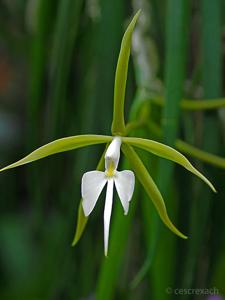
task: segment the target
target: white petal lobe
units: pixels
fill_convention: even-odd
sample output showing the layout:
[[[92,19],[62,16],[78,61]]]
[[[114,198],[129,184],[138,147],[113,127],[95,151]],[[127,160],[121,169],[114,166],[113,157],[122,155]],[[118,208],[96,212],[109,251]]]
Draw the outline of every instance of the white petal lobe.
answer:
[[[91,213],[94,208],[97,201],[107,181],[106,177],[104,172],[98,171],[92,171],[85,173],[82,178],[81,191],[81,192],[83,200],[82,203],[85,216],[87,216]]]
[[[108,250],[109,231],[112,208],[113,196],[113,191],[114,181],[113,179],[109,179],[108,182],[107,187],[105,204],[104,213],[104,248],[105,256],[107,256]]]
[[[124,170],[126,171],[120,171],[122,172],[117,171],[114,179],[116,188],[118,194],[122,205],[124,209],[124,214],[126,215],[128,212],[129,206],[129,202],[131,199],[133,194],[135,182],[135,177],[133,172],[128,170]]]

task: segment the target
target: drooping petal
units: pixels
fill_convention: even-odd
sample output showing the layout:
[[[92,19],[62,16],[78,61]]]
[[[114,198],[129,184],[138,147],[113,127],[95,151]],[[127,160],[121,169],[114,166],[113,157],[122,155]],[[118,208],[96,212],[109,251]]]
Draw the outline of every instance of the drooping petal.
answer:
[[[159,215],[161,219],[168,228],[173,232],[182,238],[186,239],[187,237],[178,230],[173,224],[169,218],[165,204],[161,194],[149,173],[148,172],[138,155],[131,146],[128,145],[124,143],[122,146],[122,150],[132,166],[138,179],[143,186],[146,192],[149,196],[158,212]]]
[[[202,174],[190,163],[186,157],[179,152],[169,146],[166,145],[152,140],[149,140],[141,138],[125,137],[122,141],[132,146],[145,150],[163,158],[167,159],[179,164],[197,176],[205,182],[212,190],[212,191],[216,192],[216,191],[214,187],[208,179]]]
[[[113,191],[114,179],[112,178],[111,177],[108,181],[107,187],[105,204],[104,213],[104,250],[105,256],[107,256],[108,250],[109,231],[112,208],[113,196]]]
[[[124,214],[126,215],[128,212],[129,206],[129,202],[131,199],[133,194],[135,181],[135,177],[133,172],[128,170],[127,170],[119,172],[117,171],[114,178],[115,182],[116,189],[120,199],[122,205],[124,209]]]
[[[82,203],[84,211],[85,216],[88,216],[92,211],[107,181],[106,177],[104,172],[98,171],[92,171],[85,173],[82,178],[81,191],[83,200]]]

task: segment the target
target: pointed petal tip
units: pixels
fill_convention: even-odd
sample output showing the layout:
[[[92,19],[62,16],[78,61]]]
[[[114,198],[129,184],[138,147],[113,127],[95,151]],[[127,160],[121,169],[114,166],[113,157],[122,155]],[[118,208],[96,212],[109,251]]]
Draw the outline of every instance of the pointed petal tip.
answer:
[[[194,174],[196,175],[206,183],[211,190],[215,193],[217,193],[217,191],[213,184],[209,181],[211,180],[209,180],[202,174],[198,171],[196,169],[197,173],[198,174]]]
[[[218,193],[218,192],[214,186],[213,187],[213,184],[211,188],[214,193]]]
[[[136,14],[137,15],[139,16],[141,14],[142,10],[143,9],[139,9]]]
[[[213,184],[208,180],[204,182],[206,182],[206,183],[209,187],[214,193],[217,193],[217,191]]]
[[[71,244],[71,247],[73,247],[77,244],[77,240],[75,239],[74,239]]]
[[[184,239],[188,239],[188,236],[183,235],[182,238]]]
[[[104,213],[104,250],[105,256],[107,256],[109,244],[109,236],[110,222],[112,209],[113,195],[113,191],[114,181],[113,179],[109,179],[108,182],[107,187],[105,204]]]
[[[78,232],[76,232],[72,242],[71,245],[71,247],[75,247],[80,239],[81,235],[78,234]]]
[[[140,8],[136,13],[133,18],[133,21],[135,18],[135,24],[140,15],[142,10]]]
[[[10,168],[6,167],[4,167],[0,169],[0,172],[2,172]]]
[[[187,238],[188,240],[188,236],[187,236],[182,233],[177,229],[174,231],[173,231],[175,234],[181,238],[186,240]]]

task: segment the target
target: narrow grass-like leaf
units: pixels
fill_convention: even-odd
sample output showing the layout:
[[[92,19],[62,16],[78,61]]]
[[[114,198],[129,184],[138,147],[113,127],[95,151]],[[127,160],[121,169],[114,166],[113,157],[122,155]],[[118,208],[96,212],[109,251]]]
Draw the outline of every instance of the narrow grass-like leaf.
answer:
[[[158,212],[161,219],[168,228],[177,235],[181,237],[182,238],[186,239],[187,237],[183,234],[173,225],[168,216],[165,204],[161,194],[153,180],[139,157],[133,149],[133,148],[126,144],[122,144],[122,150],[129,161],[134,170],[136,175],[140,182],[143,186],[146,192],[151,199]]]
[[[146,139],[125,137],[124,136],[123,141],[128,144],[142,149],[152,153],[163,158],[170,160],[179,164],[197,176],[201,179],[215,192],[216,192],[215,188],[214,187],[208,179],[202,174],[190,163],[186,157],[174,149],[168,146],[158,142],[152,140],[148,140]]]
[[[22,159],[1,169],[0,171],[2,171],[32,162],[43,158],[54,154],[71,150],[87,146],[92,145],[110,142],[113,138],[109,136],[97,135],[80,135],[78,136],[73,136],[59,139],[45,145],[35,150],[31,153]]]
[[[120,52],[117,65],[115,77],[114,96],[114,104],[113,117],[112,126],[111,130],[114,135],[124,135],[125,131],[124,110],[125,93],[126,87],[127,76],[129,59],[130,55],[131,41],[133,31],[137,20],[139,16],[141,11],[139,10],[134,16],[125,33],[122,40]]]

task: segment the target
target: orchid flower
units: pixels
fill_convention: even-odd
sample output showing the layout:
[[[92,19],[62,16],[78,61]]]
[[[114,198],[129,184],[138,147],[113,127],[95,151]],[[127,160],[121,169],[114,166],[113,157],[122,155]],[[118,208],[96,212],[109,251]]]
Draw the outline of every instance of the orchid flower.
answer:
[[[113,136],[95,135],[94,134],[73,136],[58,139],[43,146],[35,150],[31,153],[20,160],[1,169],[2,171],[23,165],[43,158],[54,154],[92,145],[105,143],[109,145],[104,156],[105,162],[105,172],[101,159],[96,171],[87,172],[83,175],[81,192],[82,198],[78,213],[78,222],[74,240],[72,246],[77,243],[87,223],[87,218],[93,210],[103,188],[107,184],[106,196],[104,214],[104,241],[105,255],[107,255],[110,222],[112,207],[114,183],[126,216],[128,212],[129,205],[134,189],[134,173],[153,203],[161,219],[170,230],[180,237],[186,239],[187,237],[178,230],[173,224],[168,216],[166,207],[162,196],[147,169],[134,148],[139,148],[146,151],[179,164],[201,179],[215,192],[215,188],[206,177],[199,172],[181,153],[170,147],[161,143],[152,140],[134,137],[126,137],[128,130],[124,120],[124,106],[126,83],[131,44],[132,33],[140,13],[140,11],[138,11],[129,25],[123,37],[115,75],[114,98],[113,118],[111,130]],[[120,155],[120,147],[128,160],[134,172],[126,170],[121,172],[117,171]]]
[[[116,189],[123,207],[125,216],[128,213],[129,203],[132,197],[134,189],[135,179],[133,171],[128,170],[120,171],[122,172],[117,171],[120,155],[121,137],[114,137],[106,152],[105,157],[105,172],[99,171],[91,171],[84,174],[82,178],[82,204],[85,216],[89,216],[94,208],[97,201],[105,185],[107,184],[106,196],[104,214],[104,245],[105,255],[107,256],[108,251],[108,247],[109,231],[111,215],[113,198],[113,189],[115,184]]]

